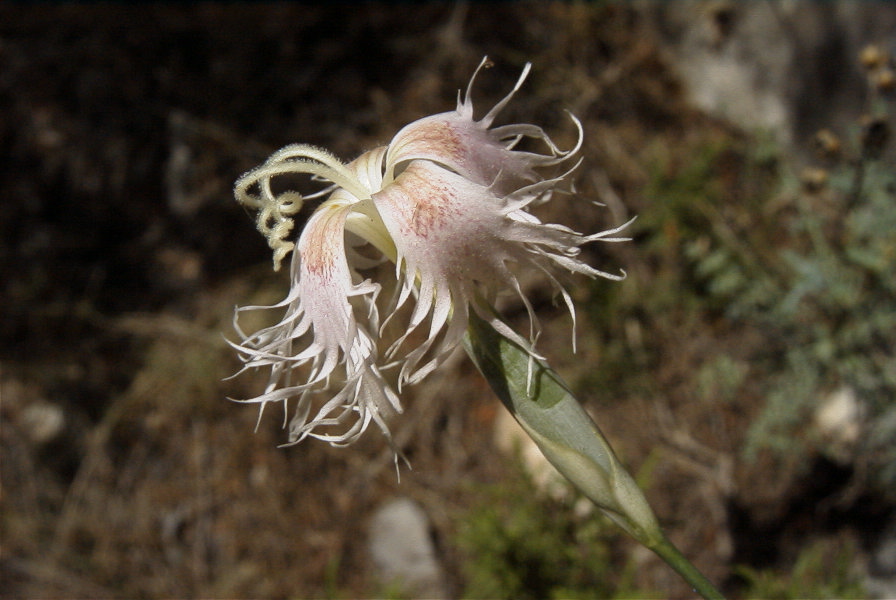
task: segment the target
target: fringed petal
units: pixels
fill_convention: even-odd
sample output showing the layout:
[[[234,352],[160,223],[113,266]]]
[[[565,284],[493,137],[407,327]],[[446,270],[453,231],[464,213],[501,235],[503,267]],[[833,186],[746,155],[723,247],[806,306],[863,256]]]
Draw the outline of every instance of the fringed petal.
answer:
[[[540,127],[530,124],[491,125],[521,87],[530,71],[528,63],[510,92],[479,120],[474,120],[472,89],[477,74],[490,63],[483,59],[454,111],[423,118],[401,129],[388,146],[372,149],[346,165],[324,150],[305,145],[287,146],[236,182],[237,200],[258,211],[258,227],[274,250],[275,268],[294,247],[291,290],[284,300],[271,308],[285,313],[277,324],[246,335],[236,322],[243,312],[266,307],[238,308],[234,326],[242,341],[234,344],[247,370],[268,369],[270,378],[263,394],[246,402],[281,402],[294,408],[290,426],[290,445],[311,436],[339,446],[354,442],[373,421],[391,439],[385,415],[402,410],[397,395],[382,373],[395,366],[397,387],[418,382],[444,362],[462,340],[472,312],[489,322],[499,333],[525,347],[533,358],[539,358],[534,346],[541,330],[533,307],[521,288],[517,273],[534,269],[544,274],[562,298],[575,324],[575,308],[558,275],[567,272],[618,279],[622,276],[602,272],[579,260],[582,245],[598,241],[622,241],[621,227],[586,235],[559,224],[543,223],[530,210],[569,189],[569,176],[578,164],[546,178],[539,170],[563,163],[579,151],[583,136],[581,123],[570,114],[579,137],[571,149],[562,151]],[[503,323],[490,306],[501,292],[517,294],[530,317],[528,340]],[[386,322],[380,323],[379,285],[360,274],[386,260],[394,261],[397,287],[385,305]],[[294,191],[273,193],[272,178],[295,173],[309,174],[325,187],[305,197]],[[291,241],[294,217],[307,199],[329,196],[311,216],[297,242]],[[404,324],[404,331],[380,354],[380,340],[388,322]]]
[[[509,193],[528,183],[542,180],[534,169],[559,163],[578,151],[582,140],[581,123],[570,114],[579,132],[577,144],[570,151],[561,151],[539,126],[525,124],[509,125],[493,129],[488,129],[494,119],[521,86],[530,68],[528,63],[514,89],[503,99],[480,121],[473,120],[473,110],[469,86],[465,99],[456,110],[423,118],[404,127],[391,141],[385,161],[386,183],[390,183],[400,172],[401,168],[410,160],[425,159],[441,164],[473,182],[492,187],[498,194]],[[546,146],[547,154],[517,151],[513,149],[525,136],[540,141]]]
[[[358,277],[347,259],[345,240],[345,224],[353,209],[353,203],[327,202],[311,216],[297,244],[292,266],[293,286],[286,300],[273,308],[286,306],[285,314],[279,323],[247,337],[237,347],[247,368],[271,368],[271,379],[266,393],[249,401],[262,403],[298,399],[299,409],[294,417],[292,430],[297,439],[309,436],[346,441],[360,435],[372,419],[385,428],[380,412],[387,407],[400,411],[398,399],[376,366],[377,344],[372,334],[378,327],[376,300],[380,286],[368,280],[355,283]],[[311,393],[324,387],[336,372],[345,379],[345,386],[309,420],[310,409],[305,406]],[[304,374],[302,384],[288,385],[300,372]],[[328,432],[318,435],[315,431],[319,426]],[[345,431],[333,432],[340,424],[345,426]],[[352,298],[356,298],[361,308],[352,305]]]

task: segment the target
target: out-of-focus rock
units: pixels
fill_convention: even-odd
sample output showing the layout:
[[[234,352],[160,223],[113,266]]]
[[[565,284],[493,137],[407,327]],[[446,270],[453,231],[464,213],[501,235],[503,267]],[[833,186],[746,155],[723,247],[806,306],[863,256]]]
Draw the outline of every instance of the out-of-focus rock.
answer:
[[[22,413],[22,424],[30,439],[37,444],[45,444],[53,441],[61,434],[65,425],[65,417],[63,411],[58,405],[43,401],[39,401],[25,407]]]
[[[448,597],[443,570],[436,556],[436,551],[431,534],[428,516],[416,502],[407,498],[396,498],[386,502],[374,513],[369,530],[369,552],[380,581],[387,587],[397,586],[401,593],[420,598],[443,598]]]
[[[814,423],[818,432],[827,445],[828,454],[840,462],[849,462],[852,457],[863,432],[863,418],[864,408],[852,387],[843,387],[826,396],[816,411],[814,417]]]
[[[891,55],[896,49],[896,5],[885,2],[812,2],[808,1],[736,2],[720,0],[693,0],[667,3],[644,3],[641,10],[651,20],[674,66],[684,81],[693,102],[704,111],[729,121],[749,131],[767,130],[780,142],[805,153],[815,132],[826,127],[843,130],[860,115],[867,97],[867,85],[860,57],[864,48],[870,43],[881,44]]]

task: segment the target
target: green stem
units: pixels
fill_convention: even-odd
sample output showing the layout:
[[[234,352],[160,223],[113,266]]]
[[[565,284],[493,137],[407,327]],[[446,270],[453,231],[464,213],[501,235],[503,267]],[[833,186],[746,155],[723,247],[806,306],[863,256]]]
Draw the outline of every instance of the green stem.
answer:
[[[660,544],[649,548],[654,552],[676,571],[686,581],[691,585],[694,591],[707,600],[724,600],[724,596],[712,584],[665,536]]]
[[[466,350],[503,403],[555,468],[604,512],[612,520],[641,543],[655,552],[682,576],[703,598],[716,600],[723,597],[702,574],[668,541],[643,493],[618,459],[605,437],[556,373],[542,361],[532,358],[527,351],[498,333],[491,325],[474,315],[471,319],[465,343]]]

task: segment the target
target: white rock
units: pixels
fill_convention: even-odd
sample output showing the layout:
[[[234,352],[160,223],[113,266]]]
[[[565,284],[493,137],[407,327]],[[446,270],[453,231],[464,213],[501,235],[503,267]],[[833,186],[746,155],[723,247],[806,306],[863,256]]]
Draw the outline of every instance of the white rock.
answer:
[[[22,424],[32,441],[38,444],[45,444],[51,442],[61,434],[65,425],[65,417],[62,409],[57,405],[44,401],[39,401],[28,405],[22,412]]]
[[[851,387],[845,386],[828,395],[821,403],[814,416],[815,427],[819,434],[831,445],[830,449],[835,456],[846,459],[862,437],[863,407],[855,392]]]
[[[407,498],[397,498],[385,502],[375,513],[369,526],[369,552],[380,581],[387,586],[396,586],[404,593],[416,598],[446,598],[447,594],[443,570],[437,558],[427,515],[417,503]]]

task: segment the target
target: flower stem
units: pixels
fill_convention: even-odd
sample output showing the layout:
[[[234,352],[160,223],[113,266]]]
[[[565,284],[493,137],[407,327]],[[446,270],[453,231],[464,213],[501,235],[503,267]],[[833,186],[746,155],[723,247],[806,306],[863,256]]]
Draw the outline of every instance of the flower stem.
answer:
[[[724,597],[702,573],[664,536],[660,543],[649,548],[676,571],[686,581],[691,585],[694,591],[707,600],[724,600]]]
[[[544,362],[532,357],[524,348],[503,336],[478,316],[472,314],[464,346],[468,353],[503,403],[555,468],[620,527],[642,544],[652,550],[681,575],[703,598],[716,600],[724,597],[713,586],[667,539],[643,493],[618,459],[603,434],[556,373]]]

